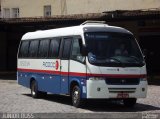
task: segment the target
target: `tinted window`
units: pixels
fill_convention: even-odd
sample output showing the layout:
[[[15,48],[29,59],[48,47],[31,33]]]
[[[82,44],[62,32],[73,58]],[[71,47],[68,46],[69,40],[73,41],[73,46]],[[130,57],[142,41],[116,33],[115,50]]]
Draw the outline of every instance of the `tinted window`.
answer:
[[[39,40],[33,40],[35,41],[31,41],[29,51],[29,57],[37,57],[38,46],[39,44]]]
[[[71,59],[82,62],[84,61],[84,57],[82,55],[80,50],[82,46],[80,45],[82,45],[81,41],[82,43],[81,39],[75,38],[73,41],[72,45],[71,58]]]
[[[48,57],[49,44],[50,40],[48,39],[44,39],[46,40],[41,40],[39,46],[38,57],[44,58]]]
[[[29,41],[23,41],[22,40],[20,49],[19,53],[19,57],[27,57],[28,55]]]
[[[62,58],[65,59],[69,59],[70,53],[71,43],[71,39],[64,39],[63,49]]]
[[[88,53],[88,58],[90,63],[97,65],[101,65],[113,66],[117,67],[118,66],[129,66],[131,67],[140,66],[140,67],[144,65],[144,61],[141,53],[137,43],[132,34],[119,33],[111,32],[92,32],[94,33],[90,32],[89,33],[85,33],[85,37]]]
[[[60,40],[61,39],[52,39],[50,42],[49,55],[49,57],[52,57],[57,58],[59,54]]]

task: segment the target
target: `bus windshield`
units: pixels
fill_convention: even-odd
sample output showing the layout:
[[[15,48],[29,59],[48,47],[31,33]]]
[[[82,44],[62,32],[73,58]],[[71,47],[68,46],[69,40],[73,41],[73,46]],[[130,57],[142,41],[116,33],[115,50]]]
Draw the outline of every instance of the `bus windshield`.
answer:
[[[86,45],[88,53],[88,59],[91,64],[100,66],[129,66],[133,67],[138,66],[140,67],[144,65],[144,60],[141,52],[135,39],[134,40],[134,36],[130,34],[121,33],[109,32],[90,32],[83,34],[85,35]]]

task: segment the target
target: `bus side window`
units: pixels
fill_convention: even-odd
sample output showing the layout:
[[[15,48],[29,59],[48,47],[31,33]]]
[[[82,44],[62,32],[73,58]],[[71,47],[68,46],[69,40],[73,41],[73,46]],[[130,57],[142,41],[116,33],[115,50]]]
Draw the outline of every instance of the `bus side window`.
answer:
[[[57,38],[58,39],[55,38],[51,40],[50,43],[49,52],[49,56],[47,57],[53,58],[57,58],[59,55],[60,42],[61,40]]]
[[[29,41],[23,41],[22,40],[21,45],[19,52],[19,57],[21,58],[29,56],[28,55]]]
[[[48,39],[43,39],[42,41],[41,39],[39,46],[38,57],[43,58],[47,58],[48,56],[49,46],[50,40]]]
[[[68,60],[70,57],[70,52],[71,46],[72,38],[64,38],[63,42],[63,46],[62,59]]]
[[[40,40],[35,40],[31,41],[29,49],[29,57],[32,58],[36,58],[37,56],[38,49],[39,41]]]
[[[73,40],[72,48],[71,55],[71,59],[82,62],[84,61],[84,58],[81,53],[81,47],[83,47],[79,45],[82,45],[81,41],[82,40],[77,38]]]

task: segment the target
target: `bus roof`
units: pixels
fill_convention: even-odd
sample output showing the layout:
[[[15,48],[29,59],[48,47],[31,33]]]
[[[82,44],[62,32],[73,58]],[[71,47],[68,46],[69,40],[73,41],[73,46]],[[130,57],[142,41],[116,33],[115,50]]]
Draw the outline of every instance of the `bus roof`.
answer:
[[[98,22],[92,23],[85,23],[85,22],[80,25],[81,26],[76,26],[61,28],[46,30],[41,30],[33,32],[29,32],[25,34],[22,36],[22,40],[28,40],[44,38],[58,37],[63,36],[68,36],[79,35],[83,35],[84,32],[118,32],[123,33],[132,34],[131,32],[123,28],[114,26],[110,26],[106,24],[105,25],[102,21],[102,23],[96,23]]]

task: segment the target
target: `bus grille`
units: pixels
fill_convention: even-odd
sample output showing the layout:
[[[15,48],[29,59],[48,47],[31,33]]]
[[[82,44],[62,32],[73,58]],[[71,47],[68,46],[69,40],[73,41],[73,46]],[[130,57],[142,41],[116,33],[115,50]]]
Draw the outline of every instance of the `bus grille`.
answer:
[[[136,89],[137,88],[109,88],[108,91],[109,89],[109,93],[123,93],[121,92],[126,93],[135,93]]]
[[[106,78],[105,82],[106,80],[106,84],[111,85],[138,85],[140,81],[140,79],[138,78]]]

